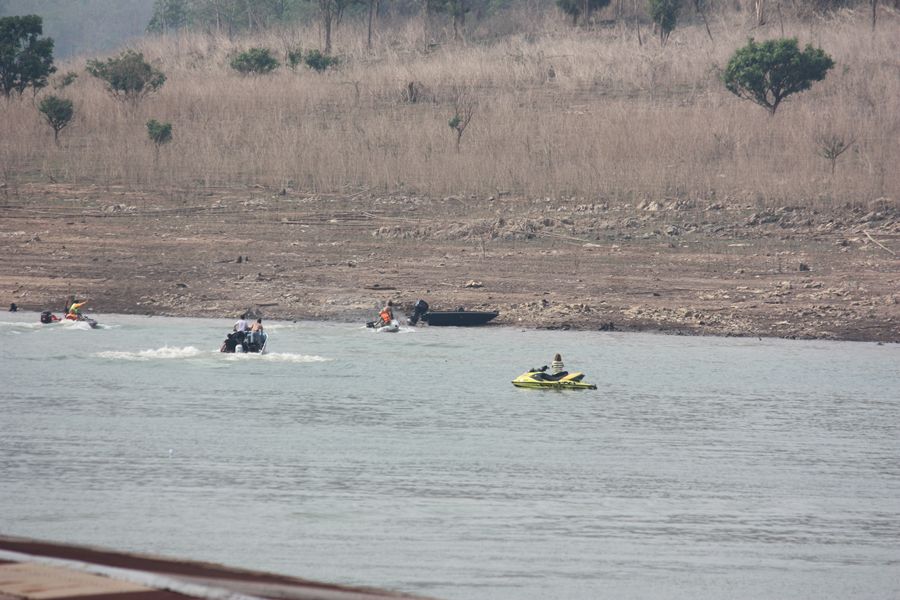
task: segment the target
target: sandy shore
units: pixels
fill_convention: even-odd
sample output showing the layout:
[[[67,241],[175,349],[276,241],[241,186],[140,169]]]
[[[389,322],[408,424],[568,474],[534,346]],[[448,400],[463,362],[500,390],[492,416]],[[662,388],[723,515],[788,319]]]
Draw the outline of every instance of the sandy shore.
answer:
[[[669,333],[900,342],[900,209],[894,200],[825,209],[796,206],[765,207],[752,200],[693,201],[673,199],[621,201],[528,199],[509,196],[432,198],[364,193],[329,196],[268,189],[143,190],[43,184],[0,187],[4,218],[0,219],[0,299],[26,310],[60,310],[69,293],[89,298],[92,312],[230,318],[251,307],[267,318],[365,321],[374,317],[376,306],[391,298],[407,310],[421,297],[435,309],[499,309],[498,323],[535,328],[651,330]]]

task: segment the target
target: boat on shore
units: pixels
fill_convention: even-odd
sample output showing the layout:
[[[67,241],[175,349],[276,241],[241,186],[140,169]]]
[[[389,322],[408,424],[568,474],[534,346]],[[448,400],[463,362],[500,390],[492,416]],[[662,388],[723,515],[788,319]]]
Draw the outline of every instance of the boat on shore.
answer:
[[[432,326],[475,326],[484,325],[498,316],[499,312],[489,311],[474,311],[458,310],[456,311],[431,311],[422,316],[422,320]]]
[[[500,312],[492,311],[470,311],[462,308],[452,311],[431,311],[428,303],[423,300],[418,300],[413,308],[413,314],[408,318],[409,325],[415,325],[420,320],[432,326],[477,326],[486,324],[498,316]]]

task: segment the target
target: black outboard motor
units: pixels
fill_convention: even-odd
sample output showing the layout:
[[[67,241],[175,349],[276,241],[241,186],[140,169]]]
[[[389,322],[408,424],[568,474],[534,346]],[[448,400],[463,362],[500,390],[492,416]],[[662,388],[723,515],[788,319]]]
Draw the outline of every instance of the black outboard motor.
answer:
[[[413,314],[407,319],[408,325],[416,325],[423,315],[428,312],[429,308],[428,303],[421,299],[418,299],[414,305],[413,310]]]
[[[245,336],[245,332],[241,331],[228,334],[220,350],[222,353],[235,353],[237,345],[243,343]]]
[[[40,322],[44,324],[48,324],[53,322],[53,316],[51,311],[43,311],[40,316]]]

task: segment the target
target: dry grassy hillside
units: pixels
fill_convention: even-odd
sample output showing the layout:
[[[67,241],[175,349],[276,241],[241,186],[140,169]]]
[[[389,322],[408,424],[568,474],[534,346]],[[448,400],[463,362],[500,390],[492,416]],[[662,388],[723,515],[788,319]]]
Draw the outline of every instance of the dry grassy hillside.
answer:
[[[302,66],[295,72],[283,66],[270,76],[242,77],[227,66],[230,55],[251,45],[271,47],[280,57],[289,45],[318,46],[316,28],[234,41],[195,34],[143,40],[136,46],[169,77],[161,92],[131,111],[105,94],[100,83],[83,72],[84,60],[59,67],[81,73],[76,83],[59,93],[75,101],[76,119],[55,147],[51,131],[27,97],[3,105],[0,120],[0,175],[9,182],[32,180],[113,185],[191,188],[212,185],[259,185],[328,192],[362,189],[440,195],[465,192],[486,197],[503,191],[526,196],[605,198],[610,201],[670,197],[779,204],[863,204],[879,198],[897,199],[900,177],[900,18],[888,11],[873,34],[865,15],[848,13],[825,20],[785,23],[783,33],[824,48],[838,63],[824,82],[788,100],[771,119],[763,109],[728,93],[718,78],[719,70],[751,33],[758,39],[780,36],[779,24],[751,31],[745,22],[718,16],[712,23],[713,41],[700,24],[678,28],[665,48],[645,29],[641,46],[632,24],[588,31],[572,29],[546,15],[531,22],[530,31],[487,44],[444,44],[423,52],[415,24],[382,33],[374,51],[364,51],[364,33],[345,25],[338,32],[336,47],[345,62],[339,70],[320,75]],[[174,140],[155,163],[144,125],[150,117],[173,123]],[[856,141],[831,174],[828,162],[817,154],[817,138],[833,134]],[[474,116],[458,153],[449,121],[459,98],[475,103]],[[410,102],[404,92],[413,81],[422,91],[417,103]]]

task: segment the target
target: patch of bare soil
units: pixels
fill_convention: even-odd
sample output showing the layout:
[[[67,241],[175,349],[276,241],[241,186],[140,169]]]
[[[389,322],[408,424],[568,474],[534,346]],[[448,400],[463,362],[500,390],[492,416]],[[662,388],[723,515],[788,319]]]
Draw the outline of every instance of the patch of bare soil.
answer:
[[[794,206],[764,208],[749,200],[693,201],[670,199],[617,203],[515,198],[510,196],[425,198],[416,196],[359,194],[327,196],[266,189],[142,190],[38,184],[0,187],[3,217],[0,221],[0,298],[28,310],[61,309],[68,293],[87,297],[94,312],[233,318],[250,307],[267,318],[357,320],[373,319],[375,307],[390,298],[408,309],[420,297],[437,309],[499,309],[499,323],[542,328],[666,331],[670,333],[884,341],[900,342],[900,209],[895,201],[825,209]]]

